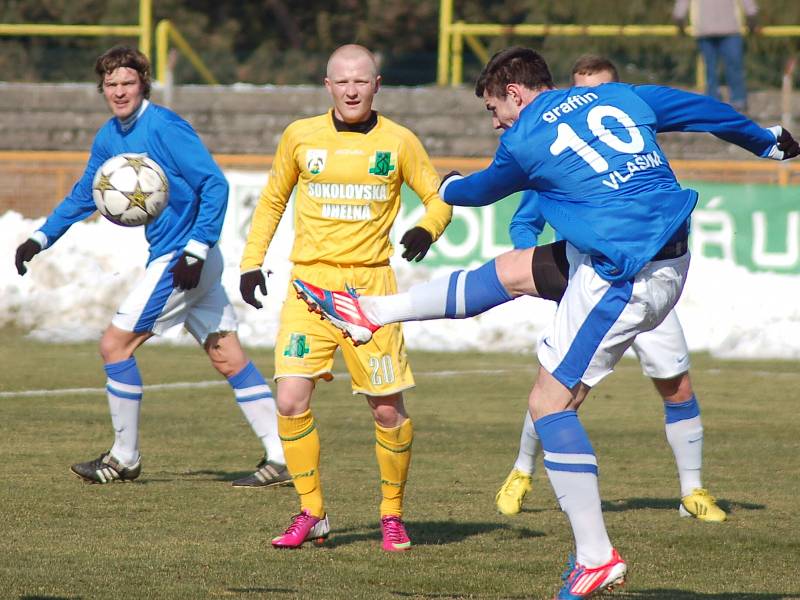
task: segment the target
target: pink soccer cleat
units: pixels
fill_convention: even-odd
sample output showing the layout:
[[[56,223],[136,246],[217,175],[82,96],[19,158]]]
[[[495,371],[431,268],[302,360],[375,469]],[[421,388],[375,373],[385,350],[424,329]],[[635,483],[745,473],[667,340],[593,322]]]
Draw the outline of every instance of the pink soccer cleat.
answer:
[[[310,541],[316,545],[322,545],[329,535],[330,530],[327,515],[323,518],[319,518],[312,515],[304,508],[299,514],[293,516],[291,523],[283,534],[272,539],[271,544],[276,548],[300,548],[304,542]]]
[[[345,337],[350,338],[355,346],[367,343],[371,340],[373,334],[380,326],[369,321],[362,311],[355,290],[347,285],[346,291],[333,291],[322,289],[296,278],[293,282],[299,299],[305,301],[311,311],[317,312],[323,318],[342,331]]]
[[[590,597],[599,592],[612,590],[616,586],[624,584],[627,571],[627,566],[616,550],[613,548],[611,560],[605,564],[595,568],[588,568],[574,561],[574,557],[570,556],[567,569],[562,576],[564,583],[554,600],[576,600]]]
[[[402,518],[392,515],[382,517],[381,521],[381,525],[383,540],[383,550],[392,552],[408,550],[412,544],[410,539],[407,534]]]

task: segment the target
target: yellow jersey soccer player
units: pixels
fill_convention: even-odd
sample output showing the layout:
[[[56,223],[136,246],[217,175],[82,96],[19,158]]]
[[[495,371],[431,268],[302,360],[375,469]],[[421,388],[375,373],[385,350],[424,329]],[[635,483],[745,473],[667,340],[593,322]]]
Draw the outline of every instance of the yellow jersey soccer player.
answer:
[[[381,84],[374,55],[361,45],[345,45],[336,50],[329,59],[325,84],[333,100],[333,111],[291,123],[284,131],[276,152],[270,176],[255,209],[241,264],[241,292],[245,301],[260,309],[255,290],[267,293],[261,264],[292,192],[296,188],[294,215],[295,241],[289,258],[294,263],[291,279],[310,279],[333,290],[349,286],[370,294],[395,294],[396,281],[388,260],[394,251],[388,235],[401,205],[401,186],[405,181],[418,195],[427,209],[422,219],[402,237],[405,258],[420,260],[449,223],[453,210],[438,197],[439,178],[420,142],[412,132],[372,110],[373,99]],[[404,489],[410,462],[413,428],[404,406],[402,392],[414,386],[399,324],[380,329],[369,343],[358,347],[343,341],[340,331],[308,310],[303,303],[294,301],[294,290],[290,284],[283,307],[275,349],[279,433],[282,440],[288,468],[300,498],[301,509],[284,534],[272,540],[273,546],[295,548],[307,541],[322,542],[330,532],[319,477],[319,438],[309,404],[318,379],[331,380],[334,352],[340,347],[352,379],[352,393],[364,394],[375,418],[376,453],[380,471],[382,499],[380,509],[384,550],[406,550],[411,544],[402,520]]]

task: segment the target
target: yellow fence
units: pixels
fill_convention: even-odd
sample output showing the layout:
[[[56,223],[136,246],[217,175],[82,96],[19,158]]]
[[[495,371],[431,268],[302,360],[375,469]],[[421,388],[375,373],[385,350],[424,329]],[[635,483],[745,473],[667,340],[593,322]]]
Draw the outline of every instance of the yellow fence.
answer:
[[[461,85],[463,78],[463,55],[465,42],[484,64],[489,61],[489,53],[478,36],[496,37],[505,36],[547,36],[626,37],[641,36],[674,37],[679,35],[679,29],[674,25],[556,25],[534,24],[507,25],[497,24],[472,24],[459,20],[453,21],[453,0],[440,0],[439,43],[438,49],[437,84],[441,86],[448,85]],[[765,26],[758,29],[758,35],[768,37],[800,37],[800,26]],[[702,63],[698,60],[698,87],[700,87]],[[691,26],[686,30],[691,34]]]
[[[152,34],[152,0],[139,0],[139,23],[134,25],[68,25],[46,24],[0,24],[0,36],[39,36],[58,37],[105,36],[138,37],[138,49],[151,58]],[[216,85],[217,81],[190,45],[170,21],[164,19],[158,23],[155,31],[156,37],[156,72],[158,81],[164,85],[166,79],[168,50],[170,42],[181,51],[198,72],[206,83]]]

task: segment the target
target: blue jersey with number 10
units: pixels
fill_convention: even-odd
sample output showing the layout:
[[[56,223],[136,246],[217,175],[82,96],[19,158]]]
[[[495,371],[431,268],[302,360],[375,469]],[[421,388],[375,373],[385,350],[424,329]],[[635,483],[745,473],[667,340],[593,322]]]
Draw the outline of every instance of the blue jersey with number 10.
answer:
[[[577,249],[592,256],[596,271],[608,281],[631,279],[664,245],[689,216],[697,201],[697,192],[681,188],[656,140],[656,131],[707,131],[766,158],[775,146],[775,136],[726,105],[706,97],[660,86],[635,86],[611,83],[591,88],[581,87],[543,92],[524,108],[514,126],[502,135],[493,163],[485,170],[447,184],[442,191],[445,201],[453,205],[487,205],[516,191],[530,189],[539,192],[538,205],[544,219]]]

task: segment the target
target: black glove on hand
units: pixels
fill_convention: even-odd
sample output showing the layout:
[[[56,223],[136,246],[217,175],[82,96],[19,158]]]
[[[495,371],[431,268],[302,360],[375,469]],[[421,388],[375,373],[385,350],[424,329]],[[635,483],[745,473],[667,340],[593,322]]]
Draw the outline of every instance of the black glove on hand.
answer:
[[[240,292],[241,296],[244,301],[257,309],[262,308],[262,303],[256,299],[255,294],[256,288],[260,289],[262,295],[266,297],[267,291],[265,278],[263,272],[259,269],[255,269],[241,274],[240,279]]]
[[[441,191],[441,190],[448,180],[454,177],[462,177],[461,173],[455,170],[453,170],[446,174],[442,179],[440,185],[438,189]]]
[[[204,264],[204,260],[186,252],[185,251],[171,270],[173,274],[173,287],[184,290],[189,290],[195,288],[199,284],[202,270]]]
[[[24,263],[31,261],[34,256],[42,251],[42,246],[36,241],[32,239],[28,239],[17,248],[15,258],[15,264],[19,275],[23,275],[28,271]]]
[[[782,129],[781,133],[777,138],[777,147],[779,151],[783,152],[783,160],[791,159],[800,155],[800,146],[789,131]]]
[[[405,232],[400,241],[405,248],[402,257],[408,261],[414,260],[418,262],[424,258],[433,242],[432,235],[422,227],[416,226]]]

